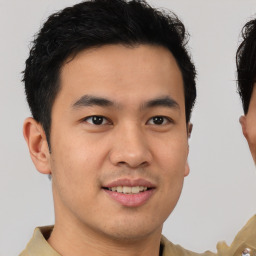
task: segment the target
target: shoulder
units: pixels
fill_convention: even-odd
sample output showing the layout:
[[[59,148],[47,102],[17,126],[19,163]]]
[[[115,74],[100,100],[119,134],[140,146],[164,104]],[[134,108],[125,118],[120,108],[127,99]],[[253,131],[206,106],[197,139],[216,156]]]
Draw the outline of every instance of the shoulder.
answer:
[[[184,249],[184,248],[179,245],[176,245],[171,242],[166,238],[163,236],[162,235],[161,244],[162,244],[164,248],[163,251],[163,255],[161,256],[212,256],[217,255],[209,251],[207,251],[203,253],[199,253],[193,252],[189,250]]]
[[[36,228],[33,235],[31,239],[27,245],[26,248],[19,256],[32,256],[30,255],[37,256],[61,256],[48,244],[47,240],[51,233],[53,228],[53,226],[46,226],[44,227],[40,227]]]
[[[256,215],[254,215],[246,224],[237,234],[229,248],[224,242],[220,242],[217,246],[218,251],[218,255],[222,256],[223,255],[227,256],[246,255],[256,255]]]

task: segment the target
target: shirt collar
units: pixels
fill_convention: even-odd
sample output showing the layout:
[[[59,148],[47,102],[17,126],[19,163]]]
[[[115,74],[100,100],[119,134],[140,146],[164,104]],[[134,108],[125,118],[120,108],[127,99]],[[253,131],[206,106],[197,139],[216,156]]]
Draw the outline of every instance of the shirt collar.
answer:
[[[33,237],[32,237],[27,246],[24,252],[20,256],[26,255],[45,256],[62,256],[56,252],[50,245],[47,241],[53,229],[53,226],[46,226],[44,227],[37,227],[34,231]]]
[[[53,249],[47,241],[48,237],[49,238],[54,226],[46,226],[42,227],[39,227],[35,228],[33,235],[26,248],[24,251],[20,256],[26,255],[45,256],[61,256],[60,254]],[[175,255],[173,252],[173,244],[167,240],[163,235],[161,239],[162,255],[160,256]]]

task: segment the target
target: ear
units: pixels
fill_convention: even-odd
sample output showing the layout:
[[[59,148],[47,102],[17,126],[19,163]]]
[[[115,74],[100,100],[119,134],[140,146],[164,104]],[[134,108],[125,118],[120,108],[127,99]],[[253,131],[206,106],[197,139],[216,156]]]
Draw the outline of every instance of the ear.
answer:
[[[24,122],[23,129],[23,134],[28,146],[31,158],[35,166],[40,173],[45,174],[51,174],[50,161],[50,154],[46,137],[44,130],[40,124],[34,119],[30,117],[31,118],[27,118]]]
[[[188,137],[189,139],[191,136],[192,131],[193,127],[193,124],[189,122],[188,125],[187,129]]]
[[[239,120],[242,128],[243,134],[247,141],[250,149],[251,154],[254,160],[256,166],[256,149],[255,138],[254,136],[252,137],[251,131],[247,129],[252,125],[250,124],[249,126],[247,116],[241,116]]]
[[[240,125],[241,123],[242,131],[244,136],[247,140],[248,142],[248,136],[247,127],[246,116],[241,116],[239,119]]]
[[[186,162],[185,168],[184,177],[188,176],[190,172],[190,168],[188,163],[188,159]]]
[[[187,146],[187,158],[186,162],[185,167],[184,177],[188,176],[190,172],[190,168],[188,163],[189,147],[189,143]],[[193,124],[192,123],[188,123],[187,134],[188,132],[188,138],[190,138],[192,132],[193,126]]]

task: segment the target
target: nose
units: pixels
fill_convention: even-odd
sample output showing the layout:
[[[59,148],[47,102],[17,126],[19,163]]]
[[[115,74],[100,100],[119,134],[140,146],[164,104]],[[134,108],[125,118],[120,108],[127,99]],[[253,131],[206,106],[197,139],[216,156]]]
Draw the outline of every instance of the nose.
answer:
[[[136,168],[148,166],[152,160],[152,154],[149,147],[146,137],[142,130],[137,127],[129,127],[121,128],[117,131],[115,136],[113,139],[113,145],[112,149],[110,153],[110,160],[112,164],[116,166],[120,166],[125,165],[130,168]]]

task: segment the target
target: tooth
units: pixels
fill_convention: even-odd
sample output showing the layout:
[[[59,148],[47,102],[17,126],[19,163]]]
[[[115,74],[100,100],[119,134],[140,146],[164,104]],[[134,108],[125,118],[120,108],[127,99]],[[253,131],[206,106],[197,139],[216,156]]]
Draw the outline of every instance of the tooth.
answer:
[[[117,188],[117,192],[120,193],[124,192],[123,191],[123,187],[122,186],[118,186]]]
[[[123,193],[127,194],[131,193],[132,188],[130,187],[124,186],[123,189]]]
[[[135,193],[133,194],[138,193],[140,192],[140,190],[139,186],[135,186],[137,187],[132,187],[132,193]]]
[[[147,190],[147,187],[141,186],[130,187],[126,186],[120,186],[116,187],[113,187],[109,188],[111,191],[121,193],[128,194],[132,194],[130,193],[136,194]]]
[[[139,186],[139,190],[142,191],[144,191],[144,187],[143,186]]]

